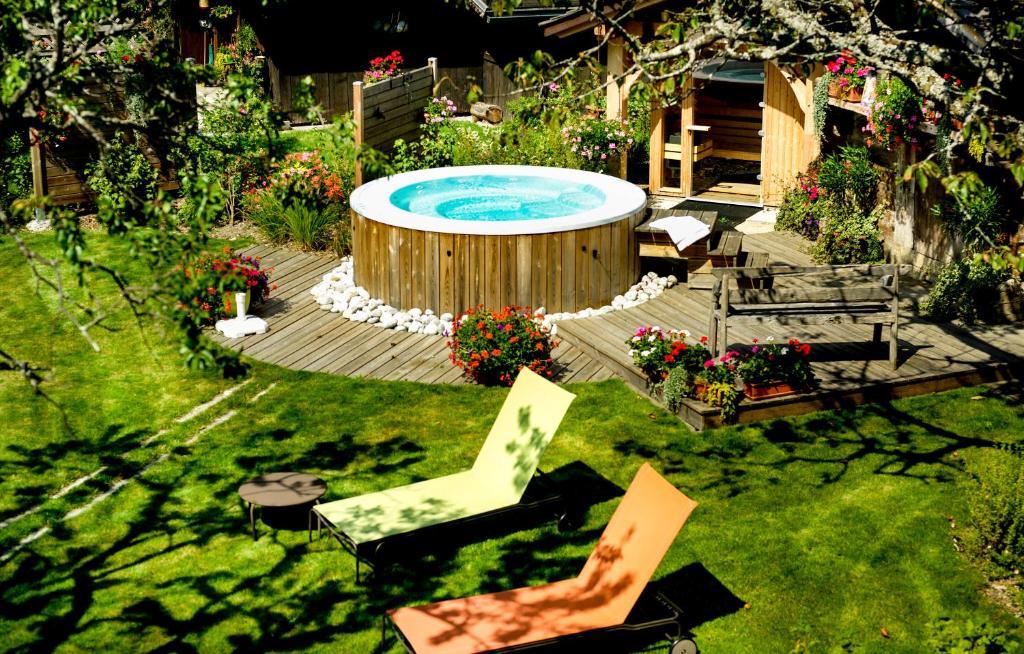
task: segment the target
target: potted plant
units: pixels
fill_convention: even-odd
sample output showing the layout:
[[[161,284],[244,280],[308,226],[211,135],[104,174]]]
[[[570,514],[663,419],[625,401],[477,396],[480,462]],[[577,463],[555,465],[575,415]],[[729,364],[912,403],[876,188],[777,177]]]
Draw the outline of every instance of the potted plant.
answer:
[[[701,337],[700,342],[691,342],[689,332],[685,330],[665,330],[657,326],[641,326],[625,342],[635,365],[643,370],[651,386],[656,386],[665,380],[672,369],[680,367],[686,370],[691,379],[700,369],[704,361],[710,357],[710,352],[706,349],[707,336]]]
[[[192,281],[196,290],[193,297],[191,310],[198,314],[204,324],[212,324],[223,318],[230,318],[238,311],[234,304],[234,294],[244,292],[246,296],[246,311],[252,301],[263,303],[269,296],[272,290],[276,289],[276,285],[271,285],[269,273],[273,270],[262,269],[259,257],[253,257],[245,255],[231,256],[231,248],[224,248],[225,257],[203,256],[193,268],[186,270],[186,277]]]
[[[405,61],[398,50],[394,50],[385,57],[377,57],[369,61],[370,68],[364,72],[363,80],[364,84],[369,84],[383,81],[398,76],[401,72],[401,66]]]
[[[828,93],[832,97],[851,102],[859,102],[867,79],[875,69],[873,67],[859,65],[854,57],[847,52],[826,64],[828,75]]]
[[[702,370],[695,376],[696,393],[698,398],[705,402],[708,406],[720,408],[723,421],[728,423],[736,420],[740,398],[736,386],[737,362],[740,353],[730,350],[720,357],[708,359],[702,364]]]
[[[793,394],[807,390],[812,386],[814,377],[808,361],[811,346],[794,338],[789,340],[787,345],[780,345],[774,342],[774,337],[769,337],[767,343],[761,344],[755,338],[749,353],[742,357],[737,367],[737,371],[744,383],[744,395],[753,400]]]

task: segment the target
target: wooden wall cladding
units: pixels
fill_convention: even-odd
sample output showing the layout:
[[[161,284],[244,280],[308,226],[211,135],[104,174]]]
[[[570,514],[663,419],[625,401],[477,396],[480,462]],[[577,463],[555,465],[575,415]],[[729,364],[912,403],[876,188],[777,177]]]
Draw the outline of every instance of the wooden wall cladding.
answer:
[[[640,279],[640,263],[634,230],[644,217],[642,210],[614,222],[596,227],[569,231],[522,235],[473,235],[430,232],[382,224],[352,211],[354,280],[374,296],[399,309],[419,308],[456,314],[479,304],[493,309],[511,305],[546,309],[547,313],[574,311],[606,305]]]

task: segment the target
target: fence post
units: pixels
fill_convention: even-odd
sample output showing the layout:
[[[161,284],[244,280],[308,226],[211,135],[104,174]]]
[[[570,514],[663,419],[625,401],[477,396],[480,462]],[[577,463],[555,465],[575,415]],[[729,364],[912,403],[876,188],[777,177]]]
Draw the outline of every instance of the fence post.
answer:
[[[432,75],[432,85],[435,89],[439,81],[439,74],[437,61],[437,57],[429,57],[428,60],[428,65],[431,69]],[[432,94],[434,92],[432,89]]]
[[[34,196],[40,198],[44,196],[46,192],[45,175],[46,170],[45,165],[45,156],[42,143],[38,131],[31,127],[29,131],[30,157],[32,171]]]
[[[363,141],[364,120],[363,99],[363,81],[353,81],[352,98],[352,105],[353,117],[355,124],[355,132],[354,136],[357,155],[354,174],[354,183],[355,187],[361,186],[363,179],[362,168],[359,156]]]

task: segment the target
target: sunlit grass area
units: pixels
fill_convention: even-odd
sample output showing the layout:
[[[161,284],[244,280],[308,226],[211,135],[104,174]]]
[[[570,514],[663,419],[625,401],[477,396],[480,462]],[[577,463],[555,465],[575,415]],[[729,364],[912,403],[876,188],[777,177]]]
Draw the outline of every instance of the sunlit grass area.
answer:
[[[315,473],[328,483],[328,500],[463,470],[471,465],[507,390],[381,382],[289,371],[257,363],[245,384],[183,369],[174,343],[150,328],[139,330],[125,311],[115,316],[119,331],[97,334],[103,349],[95,354],[58,316],[52,303],[34,295],[8,244],[0,245],[0,327],[4,341],[23,344],[21,353],[52,367],[48,403],[11,375],[0,378],[0,566],[0,649],[16,651],[276,650],[365,652],[401,650],[392,640],[380,650],[381,615],[392,608],[576,576],[636,470],[645,460],[700,504],[654,576],[689,612],[685,619],[704,652],[789,652],[797,641],[816,643],[814,651],[921,652],[932,620],[978,617],[1020,634],[1019,622],[980,593],[985,578],[953,547],[953,537],[966,519],[967,464],[983,449],[1020,440],[1024,419],[1017,401],[997,390],[967,389],[838,412],[695,433],[617,381],[568,386],[577,396],[541,464],[589,507],[579,530],[560,532],[552,516],[493,525],[445,543],[425,542],[367,585],[356,585],[353,559],[328,537],[308,544],[304,515],[261,523],[254,543],[237,487],[264,471],[293,470]],[[118,247],[99,238],[93,244],[107,256],[123,256]],[[230,389],[234,392],[203,411],[193,410]],[[95,475],[56,498],[69,483]]]

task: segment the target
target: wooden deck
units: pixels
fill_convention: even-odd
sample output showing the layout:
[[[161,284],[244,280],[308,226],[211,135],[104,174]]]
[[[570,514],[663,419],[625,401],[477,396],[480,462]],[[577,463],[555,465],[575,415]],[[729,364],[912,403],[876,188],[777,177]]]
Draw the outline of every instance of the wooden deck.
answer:
[[[853,325],[793,327],[773,334],[778,338],[796,337],[815,346],[813,368],[820,384],[814,393],[741,403],[740,423],[847,406],[1005,379],[1018,373],[1024,362],[1024,329],[1019,325],[986,326],[968,330],[930,322],[918,316],[916,305],[924,291],[907,283],[901,291],[900,364],[894,372],[888,363],[886,342],[872,347],[870,326]],[[436,383],[465,383],[460,371],[450,363],[444,337],[399,332],[354,322],[319,308],[309,291],[338,261],[334,257],[313,255],[266,246],[254,246],[243,253],[262,257],[264,266],[274,268],[273,280],[279,287],[271,300],[254,312],[270,323],[269,333],[223,342],[258,360],[294,369],[381,379]],[[617,375],[646,395],[646,380],[630,359],[625,342],[641,324],[689,330],[695,338],[706,333],[711,292],[680,285],[643,305],[586,319],[559,322],[559,345],[554,354],[563,382],[599,381]],[[745,235],[744,250],[770,252],[772,264],[809,265],[805,240],[788,233]],[[691,400],[680,411],[680,416],[696,430],[720,424],[718,411]],[[763,328],[738,326],[729,328],[732,344],[748,343],[752,337],[768,337]]]
[[[970,330],[925,321],[914,308],[922,291],[909,285],[901,294],[900,363],[894,372],[887,361],[887,343],[871,347],[871,326],[854,325],[790,327],[774,336],[783,339],[795,337],[814,346],[813,368],[820,383],[818,390],[809,394],[741,403],[740,422],[757,420],[944,390],[955,387],[1004,379],[1021,366],[1023,360],[1015,353],[1024,353],[1024,329],[1020,325],[983,327]],[[624,343],[640,325],[689,330],[695,338],[707,332],[711,292],[677,286],[641,306],[587,319],[561,322],[558,329],[560,337],[602,362],[640,391],[645,392],[646,379],[632,363]],[[810,265],[803,240],[791,234],[774,233],[744,236],[744,249],[770,252],[772,264]],[[679,415],[697,430],[720,423],[718,412],[694,400],[682,408]],[[745,344],[755,337],[763,339],[770,334],[762,327],[730,326],[730,343]]]
[[[263,268],[273,268],[272,282],[279,287],[264,306],[254,308],[253,313],[268,321],[269,333],[237,339],[226,339],[217,334],[219,342],[239,350],[253,359],[293,369],[388,380],[399,380],[429,383],[461,383],[466,381],[459,370],[449,361],[445,338],[379,328],[368,324],[350,321],[339,314],[320,309],[309,291],[328,272],[340,264],[333,256],[309,254],[262,245],[245,249],[240,253],[261,257]],[[611,370],[572,345],[563,342],[553,353],[562,382],[596,381],[613,377]]]

